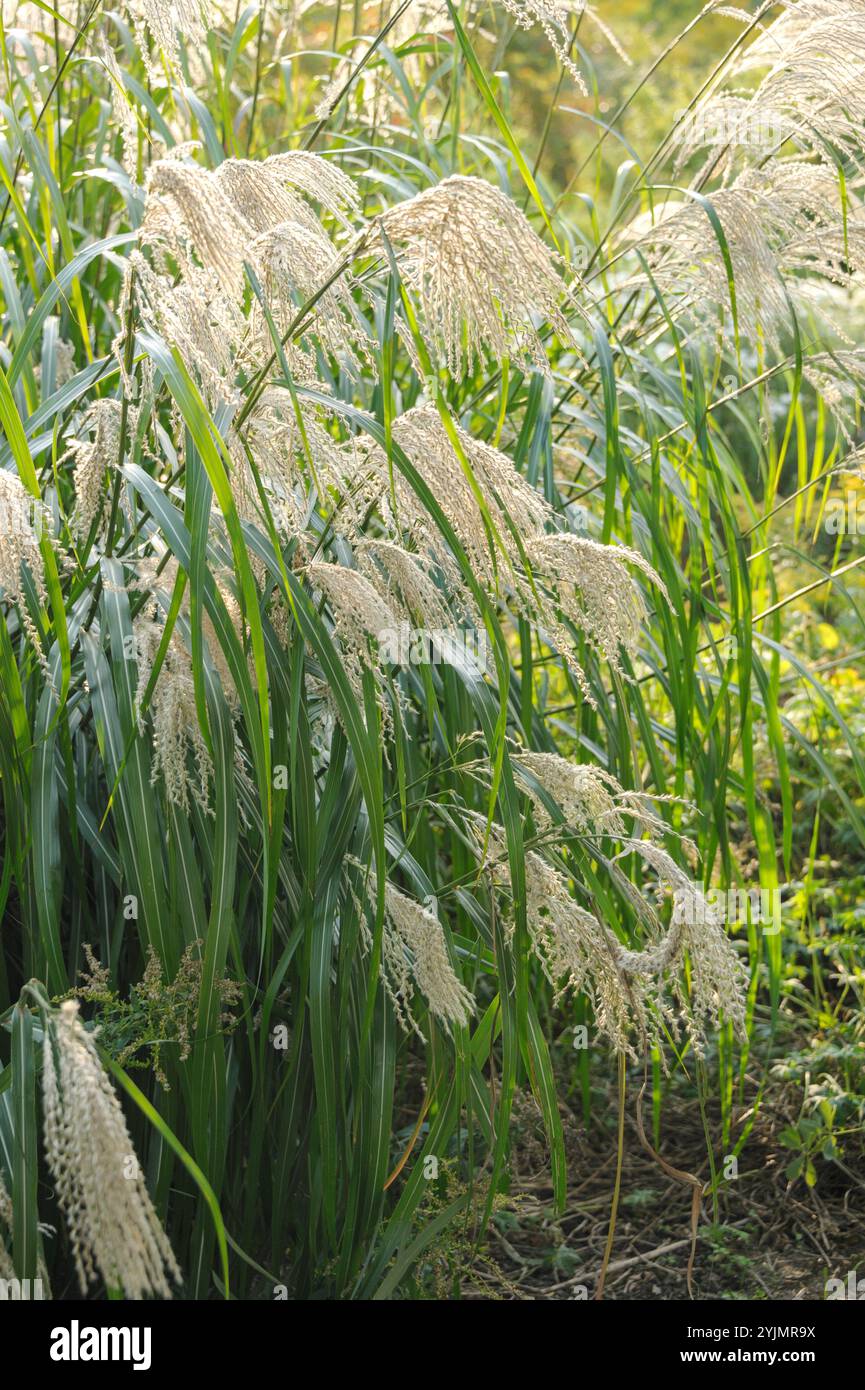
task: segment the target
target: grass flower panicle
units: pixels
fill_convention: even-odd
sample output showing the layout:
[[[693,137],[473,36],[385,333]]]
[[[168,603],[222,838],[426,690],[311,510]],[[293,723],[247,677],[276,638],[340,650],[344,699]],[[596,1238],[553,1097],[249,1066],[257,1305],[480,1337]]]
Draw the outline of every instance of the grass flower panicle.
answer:
[[[637,655],[647,611],[643,596],[625,566],[632,565],[668,599],[666,588],[657,573],[639,552],[624,546],[608,545],[568,532],[557,532],[528,541],[525,548],[537,582],[546,591],[539,605],[539,615],[549,623],[552,641],[566,657],[588,696],[592,698],[572,651],[571,626],[583,632],[601,651],[612,669],[621,675],[625,674],[621,658],[623,652],[633,659]]]
[[[343,654],[347,678],[360,708],[365,708],[363,673],[369,671],[374,678],[379,698],[379,711],[385,727],[389,727],[391,716],[389,703],[385,694],[388,682],[378,648],[379,634],[384,630],[397,628],[397,617],[381,594],[359,570],[331,562],[314,561],[306,567],[306,574],[310,582],[325,598],[332,616],[334,631]]]
[[[199,165],[176,158],[166,158],[152,163],[147,173],[145,211],[141,229],[141,240],[175,256],[181,266],[195,265],[190,256],[194,250],[204,267],[214,272],[224,292],[235,301],[241,297],[244,284],[244,259],[254,231],[211,173]]]
[[[212,15],[211,0],[130,0],[136,37],[150,80],[157,84],[164,82],[165,75],[160,58],[167,62],[170,68],[177,68],[180,63],[180,39],[191,45],[205,42]],[[151,52],[147,38],[151,38],[156,52]]]
[[[75,494],[75,507],[71,519],[71,526],[79,540],[86,540],[93,526],[102,516],[105,500],[105,477],[118,466],[119,458],[122,405],[119,400],[104,398],[93,403],[83,416],[81,429],[91,432],[91,439],[77,438],[69,441],[67,453],[74,461],[73,483]]]
[[[17,606],[22,625],[42,665],[45,661],[40,637],[27,603],[25,588],[25,571],[29,574],[40,603],[45,605],[47,598],[40,538],[49,534],[50,516],[43,503],[30,495],[18,475],[0,468],[0,589],[5,600]]]
[[[571,337],[559,306],[566,291],[553,258],[516,204],[492,184],[475,177],[455,175],[384,211],[379,218],[381,227],[394,248],[400,270],[417,295],[429,348],[441,356],[451,373],[458,375],[486,353],[498,359],[514,356],[545,372],[548,362],[535,324],[546,318],[567,342]]]
[[[422,1041],[424,1037],[412,1013],[412,999],[416,988],[424,996],[430,1013],[449,1036],[454,1026],[465,1027],[476,1008],[474,997],[461,982],[451,962],[447,941],[441,923],[430,907],[415,900],[387,881],[385,885],[384,923],[381,952],[380,977],[402,1030],[414,1032]],[[362,902],[353,894],[360,917],[363,941],[367,954],[372,948],[372,937]],[[366,877],[367,900],[370,911],[375,915],[376,899],[374,878]],[[349,860],[353,868],[364,868],[357,861]]]
[[[56,1185],[57,1198],[65,1216],[82,1294],[99,1275],[108,1287],[136,1300],[150,1296],[171,1298],[170,1281],[180,1282],[180,1271],[141,1174],[120,1103],[99,1058],[93,1039],[80,1022],[78,1002],[67,1000],[53,1016],[45,1031],[42,1075],[46,1156]]]
[[[783,335],[791,330],[794,311],[803,317],[809,310],[820,314],[824,307],[822,294],[825,283],[849,286],[865,269],[865,222],[860,211],[845,206],[836,173],[828,166],[794,160],[771,160],[764,168],[744,170],[730,186],[716,191],[710,200],[721,225],[732,267],[738,332],[755,342],[764,339],[779,352]],[[719,305],[731,306],[729,272],[722,245],[703,205],[688,200],[672,208],[643,239],[650,252],[654,281],[700,323],[716,323]]]

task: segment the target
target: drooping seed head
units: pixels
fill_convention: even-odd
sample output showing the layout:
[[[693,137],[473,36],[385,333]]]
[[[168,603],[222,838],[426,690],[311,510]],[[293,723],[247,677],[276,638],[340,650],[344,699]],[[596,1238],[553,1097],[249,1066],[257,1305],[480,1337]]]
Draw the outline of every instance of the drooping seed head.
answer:
[[[42,1075],[46,1158],[55,1182],[58,1201],[65,1216],[82,1294],[100,1275],[109,1290],[122,1292],[127,1298],[138,1299],[151,1295],[170,1299],[169,1278],[179,1282],[181,1276],[170,1245],[157,1216],[142,1176],[119,1101],[99,1058],[93,1039],[80,1022],[78,1002],[67,1000],[51,1018],[45,1031]]]

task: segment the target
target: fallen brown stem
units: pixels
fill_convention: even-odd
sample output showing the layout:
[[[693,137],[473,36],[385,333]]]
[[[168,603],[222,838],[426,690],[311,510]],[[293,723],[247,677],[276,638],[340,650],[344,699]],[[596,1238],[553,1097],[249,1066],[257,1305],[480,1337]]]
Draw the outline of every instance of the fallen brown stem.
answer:
[[[656,1161],[666,1174],[675,1180],[692,1186],[690,1251],[686,1274],[686,1280],[689,1297],[693,1298],[692,1278],[695,1259],[701,1200],[703,1192],[703,1182],[699,1177],[676,1168],[655,1151],[645,1133],[642,1116],[642,1098],[647,1084],[645,1080],[637,1098],[635,1115],[637,1132],[641,1144],[648,1154]]]

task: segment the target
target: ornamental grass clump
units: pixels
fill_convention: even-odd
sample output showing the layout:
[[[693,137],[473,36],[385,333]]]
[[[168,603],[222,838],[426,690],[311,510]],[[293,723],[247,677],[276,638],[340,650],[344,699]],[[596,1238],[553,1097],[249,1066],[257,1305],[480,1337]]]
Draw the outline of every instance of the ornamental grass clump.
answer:
[[[516,1182],[509,1168],[513,1100],[531,1089],[546,1132],[551,1202],[564,1212],[575,1172],[561,1113],[616,1089],[623,1146],[636,1072],[652,1074],[657,1146],[664,1143],[665,1100],[679,1091],[707,1117],[707,1143],[733,1148],[738,1106],[761,1106],[763,1041],[795,1022],[812,956],[801,921],[779,936],[724,918],[712,890],[798,881],[816,904],[817,867],[865,852],[855,622],[862,572],[853,526],[826,528],[859,464],[865,369],[862,349],[865,6],[858,0],[793,0],[747,15],[709,4],[629,89],[618,52],[594,61],[604,18],[572,0],[227,8],[188,0],[135,0],[115,11],[27,6],[4,3],[4,175],[0,227],[0,1270],[101,1296],[270,1299],[277,1285],[299,1300],[415,1296],[429,1289],[429,1244],[469,1210],[450,1200],[426,1227],[427,1161],[448,1158],[464,1191],[489,1193],[487,1216]],[[664,82],[692,32],[702,68],[686,113],[656,131]],[[812,1016],[843,1008],[827,969]],[[45,1144],[38,1147],[38,1068],[43,1071]],[[524,30],[547,36],[527,62]],[[584,1024],[587,1049],[561,1041]],[[35,1154],[38,1182],[13,1157]]]

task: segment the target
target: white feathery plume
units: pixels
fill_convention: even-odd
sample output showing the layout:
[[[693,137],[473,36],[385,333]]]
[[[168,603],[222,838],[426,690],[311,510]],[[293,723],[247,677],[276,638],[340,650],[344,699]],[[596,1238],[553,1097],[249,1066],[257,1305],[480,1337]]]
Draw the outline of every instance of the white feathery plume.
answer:
[[[350,216],[360,216],[362,203],[356,183],[333,161],[307,150],[293,150],[269,156],[264,162],[275,175],[310,200],[317,203],[335,219],[349,226]]]
[[[769,69],[748,103],[750,121],[762,113],[779,121],[798,142],[807,144],[823,157],[827,150],[838,149],[862,165],[862,127],[865,122],[865,5],[862,0],[783,0],[784,7],[779,17],[742,52],[732,76],[763,68]]]
[[[411,1010],[412,997],[416,987],[424,996],[431,1014],[437,1018],[449,1036],[454,1025],[465,1026],[475,1011],[475,998],[462,984],[451,962],[447,942],[442,926],[434,912],[386,881],[381,949],[380,978],[400,1026],[425,1041]],[[360,862],[349,856],[347,863],[364,874],[364,892],[366,908],[350,883],[349,890],[360,919],[362,944],[367,953],[372,949],[373,939],[367,918],[366,906],[375,918],[377,904],[375,879]]]
[[[75,459],[73,482],[75,494],[75,505],[70,521],[71,527],[80,540],[86,540],[94,523],[103,514],[105,499],[105,476],[117,466],[119,458],[120,432],[122,410],[121,401],[110,398],[103,398],[93,402],[83,416],[80,430],[92,432],[92,438],[75,438],[69,441],[66,455]]]
[[[791,329],[791,306],[821,308],[814,280],[848,285],[865,265],[865,221],[856,208],[842,207],[837,178],[828,166],[773,159],[764,169],[746,169],[730,186],[713,192],[711,201],[723,230],[732,263],[738,324],[742,335],[763,339],[777,349],[782,331]],[[717,318],[718,306],[731,304],[727,269],[720,243],[703,206],[688,201],[675,208],[643,239],[655,280],[662,291],[683,301],[683,307],[699,320]]]
[[[421,475],[449,521],[476,574],[491,593],[497,591],[497,565],[504,561],[506,582],[519,583],[523,539],[538,534],[554,515],[543,497],[516,470],[511,460],[493,447],[471,436],[454,422],[456,439],[495,527],[492,552],[479,501],[435,405],[419,405],[399,416],[393,423],[392,437]],[[400,474],[394,478],[398,524],[423,538],[439,560],[442,552],[441,539],[410,485]],[[370,455],[378,468],[383,499],[387,499],[390,491],[389,472],[382,450]]]
[[[259,267],[266,298],[280,339],[297,318],[299,307],[316,295],[344,260],[321,227],[313,220],[313,226],[306,221],[284,221],[257,237],[251,245],[249,258]],[[351,371],[356,371],[361,357],[368,355],[369,343],[356,318],[348,278],[343,274],[320,294],[303,328],[304,335],[314,334],[324,350]],[[264,352],[272,351],[272,340],[261,309],[256,302],[255,310],[258,334],[262,339]]]
[[[289,389],[274,385],[265,389],[245,425],[246,441],[258,467],[279,524],[292,536],[306,526],[316,496],[321,507],[332,507],[330,514],[332,528],[337,534],[358,532],[366,515],[378,498],[379,490],[373,474],[367,469],[369,481],[365,483],[361,456],[354,438],[342,443],[327,430],[327,410],[302,398],[295,403]],[[325,393],[326,389],[314,376],[314,364],[300,352],[297,344],[286,344],[285,350],[294,379]],[[252,496],[254,488],[251,478],[245,482],[248,466],[240,448],[231,447],[237,457],[241,494]]]
[[[644,1037],[654,1037],[653,1021],[646,1013],[640,994],[630,991],[617,959],[621,944],[594,914],[581,907],[572,896],[568,879],[533,850],[525,853],[526,915],[532,950],[557,992],[557,1001],[566,991],[585,992],[591,1001],[598,1028],[606,1034],[616,1049],[636,1057],[630,1037],[634,1028]],[[506,835],[501,825],[491,825],[485,866],[494,885],[511,892]],[[487,826],[481,817],[472,816],[469,824],[480,852]],[[508,923],[509,935],[513,936],[513,920]]]
[[[672,835],[679,839],[689,862],[695,863],[697,858],[696,846],[667,823],[656,812],[655,805],[662,803],[686,804],[676,796],[624,789],[615,777],[604,769],[590,764],[575,763],[556,753],[528,750],[517,746],[511,756],[512,764],[524,775],[522,779],[531,802],[539,829],[544,833],[555,824],[541,793],[541,789],[560,808],[566,828],[581,835],[620,838],[633,837],[636,830],[657,837]],[[629,833],[625,821],[631,821],[634,827]]]
[[[147,172],[145,211],[140,233],[142,242],[169,250],[182,265],[193,264],[190,253],[193,249],[204,266],[213,270],[226,294],[237,301],[242,295],[244,283],[243,265],[255,232],[209,171],[193,163],[168,158],[154,161]]]
[[[453,616],[448,607],[445,596],[433,577],[434,564],[430,558],[407,550],[389,540],[377,539],[355,543],[355,556],[359,567],[394,612],[414,624],[431,630],[444,631],[453,626]]]
[[[175,284],[169,276],[158,274],[140,252],[134,251],[129,258],[127,279],[134,277],[136,309],[141,323],[179,351],[188,369],[196,375],[206,402],[212,411],[221,402],[231,402],[239,397],[234,381],[248,326],[239,306],[225,295],[213,271],[187,264],[182,280]]]
[[[856,417],[860,400],[865,396],[865,353],[860,349],[837,348],[831,352],[816,353],[803,364],[803,376],[821,397],[824,403],[831,412],[841,433],[849,447],[853,448],[859,425]]]
[[[333,164],[306,151],[295,151],[258,161],[227,159],[214,172],[174,159],[158,160],[149,173],[142,239],[164,253],[168,249],[184,266],[184,284],[193,279],[197,268],[189,253],[192,247],[205,268],[214,274],[229,302],[228,313],[242,296],[245,261],[259,274],[280,338],[296,317],[300,304],[312,298],[338,267],[337,251],[304,197],[316,199],[324,209],[348,226],[346,212],[357,213],[360,203],[354,183]],[[325,350],[353,370],[367,350],[367,338],[355,315],[348,278],[339,278],[317,300],[304,332],[314,332]],[[272,356],[273,344],[266,317],[256,299],[246,352],[260,362]],[[303,353],[296,342],[283,345],[293,371]],[[211,311],[215,295],[207,293],[199,274],[198,289]],[[300,379],[311,376],[312,367],[301,362]],[[188,317],[196,318],[195,306],[189,306]]]
[[[662,1019],[675,1030],[675,1018],[664,998],[664,975],[668,975],[680,1015],[695,1046],[704,1047],[707,1022],[717,1027],[722,1016],[731,1022],[740,1037],[744,1035],[748,975],[724,929],[721,912],[654,841],[624,838],[622,854],[636,852],[657,873],[663,884],[674,892],[674,906],[669,928],[661,936],[657,919],[623,875],[616,878],[643,920],[653,929],[653,938],[643,950],[628,950],[596,915],[583,909],[573,898],[568,878],[533,850],[525,853],[526,904],[527,920],[532,947],[550,981],[563,990],[585,991],[591,999],[597,1023],[618,1049],[635,1055],[630,1038],[636,1032],[643,1048],[659,1041]],[[490,827],[485,865],[493,884],[511,891],[506,834],[500,825]],[[486,833],[485,819],[470,812],[469,827],[480,853]],[[690,965],[690,995],[680,979],[686,955]]]
[[[168,800],[180,809],[188,813],[191,795],[206,815],[212,813],[208,791],[213,777],[213,763],[201,731],[197,710],[191,652],[184,640],[179,620],[175,625],[149,704],[153,727],[153,756],[150,781],[155,785],[161,775]],[[148,599],[134,621],[135,652],[138,672],[136,703],[142,721],[141,706],[164,630],[162,615],[170,601],[180,567],[172,556],[158,573],[158,563],[154,558],[140,562],[134,588],[148,592]],[[225,698],[233,711],[237,701],[236,687],[209,615],[202,615],[202,634],[208,657],[219,678]],[[217,586],[236,631],[242,634],[242,619],[239,605],[225,582],[216,577]],[[187,624],[190,617],[189,590],[185,589],[179,614]]]
[[[526,360],[543,372],[548,370],[546,358],[535,321],[547,319],[565,341],[569,341],[568,329],[558,306],[566,290],[551,256],[517,205],[494,185],[474,177],[454,175],[381,213],[378,221],[392,245],[402,274],[417,294],[429,347],[440,355],[454,376],[488,352],[497,360],[509,356]]]
[[[66,1001],[45,1027],[42,1077],[46,1157],[55,1181],[58,1202],[65,1215],[82,1294],[100,1274],[109,1290],[122,1291],[127,1298],[140,1299],[149,1295],[170,1299],[169,1278],[179,1282],[181,1276],[172,1249],[157,1216],[136,1157],[121,1106],[99,1058],[93,1039],[80,1022],[78,1002]]]
[[[540,26],[563,67],[575,81],[583,94],[588,95],[588,90],[581,72],[569,55],[571,38],[567,24],[572,13],[579,14],[587,10],[586,0],[539,0],[498,0],[521,29],[528,31],[536,25]],[[605,25],[594,16],[605,35],[611,40],[621,56],[626,57]]]
[[[389,606],[367,578],[357,570],[332,562],[314,561],[307,566],[305,572],[312,586],[323,594],[330,610],[335,634],[341,648],[345,673],[360,708],[364,708],[363,674],[365,670],[372,672],[379,694],[379,706],[385,728],[390,724],[390,709],[384,694],[387,682],[378,647],[379,633],[397,628],[397,618]]]
[[[213,173],[213,180],[249,225],[258,233],[270,231],[283,222],[299,222],[315,231],[319,229],[318,221],[302,198],[314,201],[341,223],[348,226],[348,215],[360,215],[360,197],[353,180],[331,161],[308,151],[298,150],[272,155],[260,161],[229,159],[222,162]]]
[[[205,40],[211,19],[211,0],[130,0],[136,37],[150,80],[155,83],[165,83],[165,74],[156,58],[161,55],[170,67],[178,67],[180,59],[180,35],[192,49]],[[147,40],[149,34],[157,53],[151,55]]]
[[[387,468],[382,452],[361,434],[341,441],[330,431],[335,415],[325,403],[292,396],[288,388],[273,384],[264,390],[244,426],[245,441],[256,463],[278,526],[295,538],[306,528],[315,505],[327,510],[331,533],[345,537],[352,544],[365,537],[365,527],[371,512],[382,503]],[[234,435],[228,437],[235,463],[235,493],[241,506],[252,503],[247,515],[257,509],[254,486],[243,447]],[[327,396],[328,388],[315,377],[315,363],[295,343],[285,345],[293,378]]]
[[[200,729],[190,655],[180,643],[174,631],[149,704],[153,730],[153,752],[150,781],[155,786],[161,776],[168,800],[188,815],[191,795],[206,815],[212,814],[209,792],[214,770],[212,760]],[[143,696],[163,633],[162,625],[150,616],[139,614],[134,627],[139,676],[138,699]],[[190,757],[195,764],[195,774],[190,770]]]
[[[849,196],[843,201],[836,171],[829,166],[779,160],[768,167],[769,187],[763,195],[771,204],[772,213],[767,215],[770,240],[778,249],[779,271],[793,299],[821,313],[821,296],[827,283],[845,289],[859,281],[865,266],[865,218],[860,200]]]
[[[305,225],[317,225],[311,211],[299,196],[287,187],[285,179],[280,179],[270,165],[271,160],[255,161],[232,158],[223,161],[212,173],[211,177],[214,184],[229,201],[237,213],[256,234],[265,233],[283,222],[303,221]]]
[[[528,540],[525,547],[537,585],[543,586],[548,596],[540,603],[540,617],[550,625],[552,641],[569,661],[589,698],[590,693],[570,650],[572,640],[566,623],[580,629],[601,651],[612,669],[622,675],[621,652],[637,656],[646,609],[642,594],[628,572],[626,564],[634,565],[668,599],[664,583],[643,556],[628,547],[607,545],[567,532],[558,532]]]
[[[567,990],[577,993],[585,992],[591,1001],[597,1025],[610,1039],[617,1050],[633,1051],[629,1036],[633,1028],[646,1037],[654,1034],[640,1000],[629,993],[618,962],[618,942],[594,914],[582,908],[571,895],[568,880],[532,851],[526,854],[525,872],[527,921],[533,949],[550,981],[558,990],[558,998]]]
[[[512,763],[531,777],[559,807],[568,827],[579,833],[620,836],[626,832],[622,815],[637,815],[627,804],[622,805],[623,789],[614,777],[601,768],[588,764],[574,764],[558,754],[521,750],[512,756]],[[527,781],[526,788],[532,803],[539,828],[548,829],[553,823],[548,809],[532,782]]]
[[[352,181],[329,162],[306,152],[291,152],[261,161],[227,160],[214,172],[175,157],[158,160],[148,170],[141,239],[163,257],[169,252],[179,263],[187,283],[197,277],[201,294],[203,269],[213,274],[230,306],[241,301],[245,282],[244,262],[248,262],[263,278],[281,332],[296,315],[299,303],[312,297],[337,267],[337,252],[314,213],[295,189],[312,198],[347,225],[345,210],[356,211],[358,196]],[[346,317],[354,310],[346,280],[337,280],[317,301],[313,323],[326,351],[355,363],[356,356],[347,340]],[[259,306],[252,337],[266,357],[272,352],[272,344]],[[353,337],[360,343],[365,336],[355,324]],[[204,294],[210,309],[215,295]]]
[[[687,876],[661,846],[648,840],[625,840],[623,853],[633,851],[655,870],[661,881],[673,894],[673,911],[667,937],[647,953],[623,953],[622,965],[631,975],[681,967],[687,952],[691,973],[689,997],[677,983],[677,992],[690,1035],[699,1048],[704,1043],[706,1023],[718,1028],[722,1016],[732,1023],[738,1036],[744,1041],[747,1037],[745,1019],[748,972],[725,931],[723,909],[707,897],[702,887]]]
[[[122,159],[124,167],[134,180],[136,175],[138,138],[138,123],[123,81],[121,69],[114,51],[102,34],[97,47],[97,55],[105,68],[110,80],[112,100],[112,115],[121,133],[123,154]]]
[[[26,566],[41,604],[47,603],[47,596],[39,538],[48,534],[49,514],[43,504],[29,493],[16,473],[0,468],[0,589],[5,600],[18,606],[21,622],[41,663],[46,664],[38,633],[28,610],[24,594],[22,574]]]
[[[622,672],[621,651],[637,655],[646,611],[641,593],[625,567],[632,564],[666,596],[661,578],[639,553],[624,546],[606,545],[568,532],[545,532],[557,519],[542,495],[519,474],[507,456],[453,424],[458,443],[492,521],[492,534],[486,527],[478,498],[435,405],[420,405],[397,417],[392,426],[393,439],[421,474],[452,527],[477,577],[491,595],[505,596],[516,612],[549,631],[551,641],[563,652],[589,699],[594,698],[573,654],[573,637],[565,623],[579,628],[599,648],[615,671]],[[396,508],[394,523],[408,531],[421,548],[427,548],[442,565],[447,561],[441,537],[407,481],[395,472],[392,482]],[[383,452],[374,447],[367,455],[379,475],[382,505],[390,504],[391,480]],[[465,593],[465,586],[453,587],[453,593]]]
[[[410,1002],[414,984],[426,1000],[430,1012],[440,1023],[449,1036],[453,1025],[465,1026],[475,1011],[475,998],[461,983],[451,962],[443,929],[434,913],[387,882],[385,886],[385,926],[382,960],[382,978],[402,1025],[413,1029],[422,1037],[411,1013]]]
[[[754,40],[740,51],[726,73],[728,81],[763,71],[755,90],[733,89],[713,93],[700,103],[675,133],[677,170],[700,148],[709,151],[708,164],[696,178],[701,182],[707,169],[728,175],[738,159],[761,165],[788,141],[831,166],[840,154],[863,167],[863,151],[861,133],[865,115],[865,5],[862,0],[780,0],[781,14],[767,27],[760,26]]]

